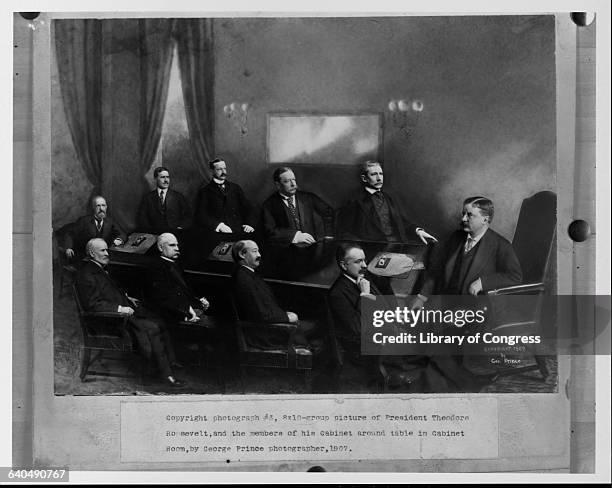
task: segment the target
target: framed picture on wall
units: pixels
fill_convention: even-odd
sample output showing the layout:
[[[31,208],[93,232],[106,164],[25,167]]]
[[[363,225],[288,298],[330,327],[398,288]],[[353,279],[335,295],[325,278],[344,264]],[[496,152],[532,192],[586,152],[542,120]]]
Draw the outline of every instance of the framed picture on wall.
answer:
[[[383,134],[381,113],[352,114],[269,114],[267,122],[267,162],[271,164],[294,164],[349,165],[354,165],[365,160],[379,158]]]

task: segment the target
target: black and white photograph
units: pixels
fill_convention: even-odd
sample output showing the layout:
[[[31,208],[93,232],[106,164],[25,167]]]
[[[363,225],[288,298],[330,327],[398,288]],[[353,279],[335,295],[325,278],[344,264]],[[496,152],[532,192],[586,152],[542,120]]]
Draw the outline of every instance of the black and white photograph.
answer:
[[[599,361],[609,360],[609,348],[594,345],[609,335],[609,282],[598,262],[607,230],[596,223],[595,98],[596,18],[589,12],[467,10],[428,11],[321,9],[181,11],[175,10],[13,12],[13,382],[13,431],[13,464],[75,471],[196,472],[323,472],[377,474],[596,473],[595,397],[601,395]]]
[[[555,18],[551,15],[480,16],[204,18],[57,19],[51,22],[51,147],[53,220],[55,393],[61,395],[208,393],[345,393],[554,392],[557,388],[557,357],[457,357],[452,358],[364,356],[360,343],[360,298],[393,301],[414,308],[413,297],[435,294],[465,295],[489,293],[519,285],[531,285],[530,293],[556,293],[556,205]],[[387,271],[367,264],[387,256],[408,260]],[[466,237],[475,238],[474,251],[467,252]]]

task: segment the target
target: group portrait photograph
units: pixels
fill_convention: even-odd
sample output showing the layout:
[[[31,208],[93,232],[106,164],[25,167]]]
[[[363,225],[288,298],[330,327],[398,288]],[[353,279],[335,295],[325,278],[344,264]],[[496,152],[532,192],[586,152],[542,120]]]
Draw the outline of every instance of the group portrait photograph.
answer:
[[[144,16],[55,18],[50,21],[49,65],[53,289],[53,358],[55,395],[202,395],[496,393],[558,393],[558,355],[537,350],[494,350],[482,355],[461,349],[394,354],[368,349],[364,310],[429,310],[451,301],[457,308],[484,302],[485,326],[492,334],[530,335],[552,321],[541,304],[557,293],[557,195],[556,28],[555,15],[373,16],[281,16],[150,17]],[[495,313],[505,298],[527,297],[519,315]]]

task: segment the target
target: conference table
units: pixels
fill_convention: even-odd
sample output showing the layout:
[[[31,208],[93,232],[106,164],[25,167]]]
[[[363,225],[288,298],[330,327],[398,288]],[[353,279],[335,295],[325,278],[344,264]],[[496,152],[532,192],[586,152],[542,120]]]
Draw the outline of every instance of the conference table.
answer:
[[[262,276],[274,289],[283,288],[290,290],[289,295],[295,292],[296,287],[302,291],[327,292],[341,272],[336,262],[335,253],[339,244],[349,242],[359,244],[364,250],[369,265],[370,277],[383,286],[382,293],[392,293],[400,297],[410,294],[427,259],[428,247],[419,242],[410,242],[348,241],[327,237],[306,248],[299,248],[293,245],[287,246],[263,245],[260,249],[262,260],[258,271]],[[188,279],[194,283],[207,283],[214,286],[228,286],[235,266],[231,258],[231,242],[224,238],[202,240],[181,246],[180,264],[183,268]],[[159,252],[153,244],[146,253],[138,254],[126,252],[120,247],[111,247],[109,252],[111,257],[110,270],[126,277],[132,276],[140,285],[144,275],[141,273],[159,256]],[[393,266],[399,258],[403,260],[398,269],[394,270]],[[132,283],[124,283],[128,289]]]

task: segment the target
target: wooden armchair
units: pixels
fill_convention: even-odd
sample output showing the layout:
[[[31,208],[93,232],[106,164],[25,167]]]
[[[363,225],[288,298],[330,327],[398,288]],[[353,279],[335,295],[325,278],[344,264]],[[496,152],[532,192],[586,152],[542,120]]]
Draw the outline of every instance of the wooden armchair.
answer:
[[[543,191],[523,200],[512,244],[521,265],[523,276],[523,284],[492,290],[487,293],[495,311],[495,297],[499,297],[503,302],[503,297],[514,295],[535,295],[540,298],[525,301],[526,306],[517,311],[515,306],[510,318],[497,324],[492,332],[503,334],[524,334],[532,332],[541,324],[543,318],[542,311],[543,296],[549,289],[546,278],[549,271],[552,251],[556,233],[556,194],[549,191]],[[534,355],[535,364],[523,366],[507,367],[498,372],[500,376],[519,374],[529,371],[539,370],[545,380],[549,374],[544,356]]]
[[[127,327],[128,316],[115,312],[90,312],[84,311],[75,285],[73,285],[73,294],[78,312],[83,342],[81,354],[81,361],[79,377],[83,383],[88,375],[128,377],[132,375],[120,374],[107,371],[92,371],[88,369],[97,361],[104,359],[118,360],[117,353],[125,357],[119,359],[126,360],[125,356],[129,356],[130,364],[136,359],[136,347]],[[141,369],[140,376],[145,371]],[[105,353],[114,353],[106,356]]]
[[[313,354],[311,350],[293,342],[298,325],[290,323],[263,323],[241,320],[233,295],[230,295],[230,302],[235,318],[235,328],[238,350],[241,377],[243,392],[248,368],[276,368],[296,370],[303,374],[306,388],[309,393],[312,389]],[[286,343],[281,347],[257,345],[257,332],[267,333],[278,333],[279,337],[285,336]]]

